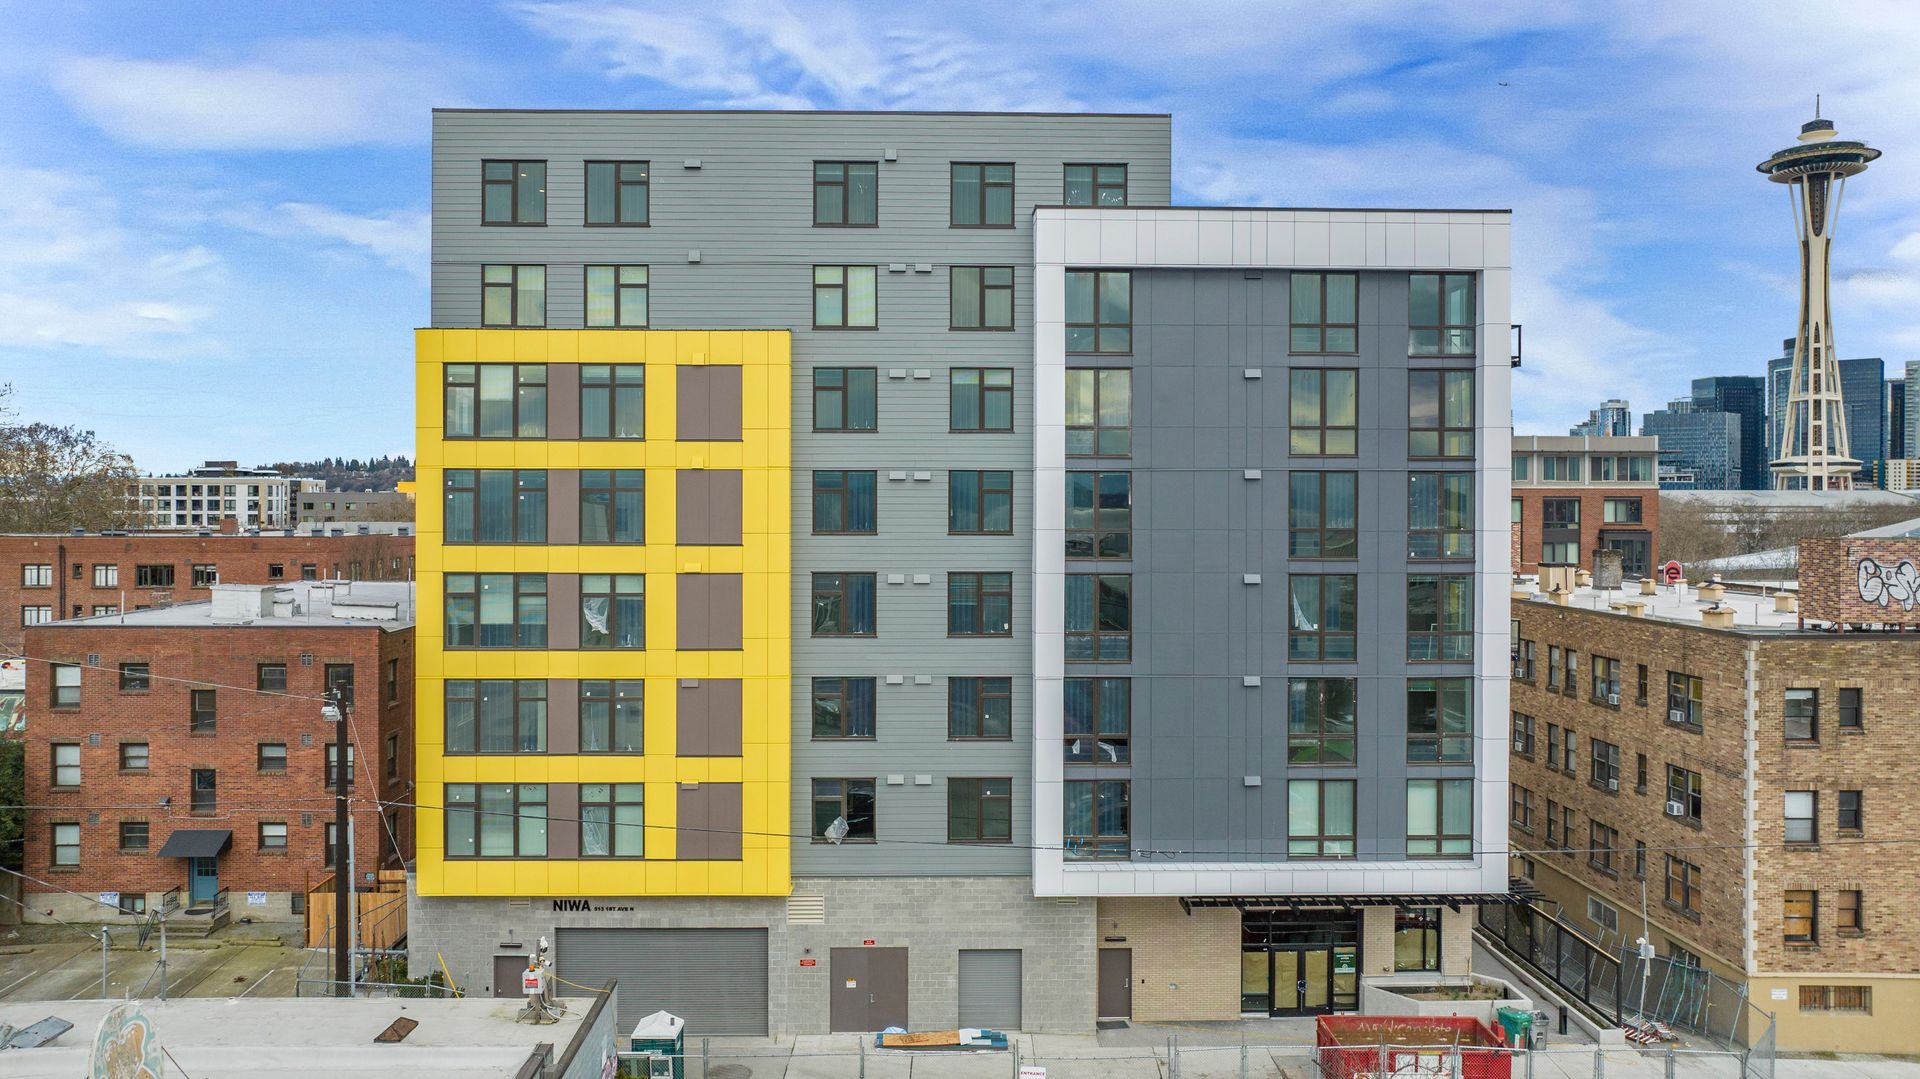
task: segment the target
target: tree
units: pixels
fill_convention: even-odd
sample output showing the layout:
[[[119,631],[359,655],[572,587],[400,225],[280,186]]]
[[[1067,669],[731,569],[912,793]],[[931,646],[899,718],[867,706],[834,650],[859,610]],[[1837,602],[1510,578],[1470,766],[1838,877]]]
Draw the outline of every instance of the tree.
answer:
[[[4,405],[13,388],[0,385],[0,532],[48,533],[80,528],[92,531],[130,527],[135,519],[134,482],[138,476],[130,457],[111,448],[92,431],[43,423],[20,424]]]
[[[25,809],[24,774],[25,742],[21,740],[0,741],[0,865],[22,865]]]

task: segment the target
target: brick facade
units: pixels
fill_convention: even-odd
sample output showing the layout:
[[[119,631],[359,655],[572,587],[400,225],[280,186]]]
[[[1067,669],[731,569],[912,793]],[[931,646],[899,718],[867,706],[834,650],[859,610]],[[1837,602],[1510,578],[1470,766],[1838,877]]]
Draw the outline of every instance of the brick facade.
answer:
[[[0,652],[22,646],[26,607],[49,607],[55,620],[92,615],[98,608],[117,607],[124,601],[129,609],[208,599],[209,589],[194,584],[194,566],[214,565],[217,579],[229,583],[268,583],[278,580],[300,580],[307,571],[317,578],[396,580],[413,579],[415,537],[383,534],[327,536],[297,535],[185,535],[165,533],[136,533],[123,535],[0,535]],[[172,585],[141,587],[140,566],[170,566]],[[29,566],[52,566],[50,581],[44,586],[28,586]],[[95,588],[95,566],[114,566],[112,585]]]
[[[325,828],[333,819],[333,796],[326,782],[326,748],[337,728],[320,713],[328,664],[353,665],[355,768],[353,815],[358,868],[394,868],[413,854],[412,808],[394,806],[397,849],[373,799],[412,801],[413,629],[344,623],[324,626],[125,626],[97,623],[28,629],[28,654],[49,661],[29,663],[26,695],[34,707],[26,758],[26,800],[32,809],[26,825],[25,868],[63,891],[29,882],[30,906],[70,917],[99,918],[100,907],[64,893],[141,892],[157,903],[159,893],[188,884],[185,860],[158,856],[170,833],[179,828],[230,829],[233,845],[219,860],[219,884],[232,893],[235,912],[285,916],[289,899],[326,875]],[[51,663],[83,664],[79,706],[52,708]],[[55,744],[79,745],[80,783],[56,788],[51,771]],[[54,865],[52,826],[58,823],[81,825],[78,865]],[[214,690],[214,733],[189,731],[193,689]],[[210,814],[192,812],[191,771],[215,771],[215,808]],[[256,691],[260,663],[284,663],[286,696]],[[145,662],[151,671],[148,690],[121,690],[119,671],[124,662]],[[123,852],[119,834],[122,821],[147,822],[147,848]],[[286,824],[285,850],[262,850],[259,823]],[[260,768],[261,743],[285,745],[285,769],[277,772]],[[121,769],[121,745],[145,743],[147,768]],[[241,892],[269,892],[268,909],[246,911]]]
[[[1600,548],[1602,534],[1644,534],[1648,537],[1649,558],[1657,558],[1658,549],[1659,491],[1654,487],[1584,487],[1542,488],[1515,485],[1512,498],[1520,507],[1520,520],[1511,526],[1511,549],[1515,573],[1531,574],[1538,572],[1542,555],[1543,499],[1576,498],[1580,501],[1579,522],[1580,565],[1591,570],[1593,564],[1593,552]],[[1609,524],[1604,522],[1604,502],[1609,499],[1640,499],[1642,518],[1639,524]]]
[[[1889,624],[1920,627],[1920,575],[1913,570],[1920,561],[1920,539],[1835,537],[1803,540],[1799,546],[1799,592],[1802,614],[1806,618],[1852,625]]]

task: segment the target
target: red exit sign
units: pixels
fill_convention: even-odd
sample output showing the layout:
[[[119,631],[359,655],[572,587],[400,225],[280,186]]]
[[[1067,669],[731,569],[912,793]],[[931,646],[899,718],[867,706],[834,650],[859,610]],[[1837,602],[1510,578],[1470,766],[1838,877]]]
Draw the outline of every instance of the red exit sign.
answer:
[[[808,968],[817,966],[817,960],[810,958],[803,958],[799,960],[799,966],[803,968]]]
[[[876,946],[876,940],[870,938],[862,940],[863,946]]]

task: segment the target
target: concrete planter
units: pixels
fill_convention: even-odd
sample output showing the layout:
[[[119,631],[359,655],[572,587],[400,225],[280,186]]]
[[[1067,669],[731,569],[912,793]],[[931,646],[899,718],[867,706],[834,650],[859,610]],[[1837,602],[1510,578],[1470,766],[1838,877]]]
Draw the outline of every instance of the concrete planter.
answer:
[[[1360,1013],[1368,1015],[1397,1015],[1431,1017],[1457,1016],[1474,1018],[1491,1025],[1495,1022],[1497,1009],[1504,1007],[1533,1011],[1534,1003],[1521,995],[1518,989],[1505,981],[1476,974],[1464,976],[1400,975],[1363,981],[1360,990]],[[1470,985],[1492,987],[1499,991],[1498,999],[1446,1000],[1421,1000],[1405,994],[1416,991],[1464,987]]]

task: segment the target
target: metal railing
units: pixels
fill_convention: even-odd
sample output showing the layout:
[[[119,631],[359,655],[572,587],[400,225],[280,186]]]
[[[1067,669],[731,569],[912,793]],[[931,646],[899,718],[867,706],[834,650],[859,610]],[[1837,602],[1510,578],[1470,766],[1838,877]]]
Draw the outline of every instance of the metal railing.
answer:
[[[1478,925],[1529,968],[1543,977],[1607,1026],[1619,1026],[1623,1016],[1621,1004],[1622,963],[1579,930],[1530,904],[1482,904],[1477,909]]]

